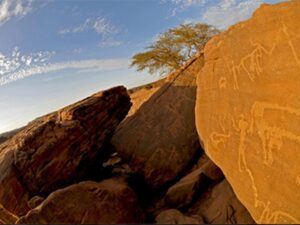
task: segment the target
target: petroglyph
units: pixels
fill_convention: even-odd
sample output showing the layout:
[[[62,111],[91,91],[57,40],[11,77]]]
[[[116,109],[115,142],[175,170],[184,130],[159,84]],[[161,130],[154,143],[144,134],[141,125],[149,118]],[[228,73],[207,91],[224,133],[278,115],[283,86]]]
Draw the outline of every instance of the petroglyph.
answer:
[[[300,222],[299,220],[298,220],[288,213],[278,210],[272,212],[270,208],[270,202],[269,200],[267,204],[266,204],[258,221],[258,224],[271,224],[282,223],[299,224]]]
[[[240,114],[238,123],[236,124],[237,123],[233,120],[232,119],[234,129],[240,134],[240,140],[238,150],[238,161],[239,171],[241,172],[245,169],[247,168],[245,154],[245,140],[249,126],[249,124],[245,119],[245,118],[244,114]]]
[[[260,205],[264,205],[263,201],[258,200],[258,192],[257,188],[255,184],[255,180],[252,172],[249,168],[247,164],[245,151],[246,147],[245,142],[247,134],[249,131],[250,124],[246,121],[244,114],[240,114],[238,118],[238,122],[237,123],[232,119],[233,128],[239,133],[239,137],[238,156],[238,164],[239,172],[241,172],[241,174],[244,170],[248,175],[250,179],[251,183],[251,187],[253,191],[253,201],[256,208]]]
[[[232,60],[231,64],[232,64],[231,68],[228,64],[226,64],[229,71],[231,72],[233,80],[233,89],[235,90],[239,90],[239,84],[237,78],[237,72],[234,68],[234,63]]]
[[[226,134],[224,134],[216,132],[212,132],[210,135],[210,138],[211,142],[215,149],[220,150],[219,145],[222,144],[224,145],[225,144],[227,139],[229,138],[231,134],[230,133]]]
[[[256,131],[261,140],[264,153],[263,156],[263,164],[271,165],[273,161],[272,150],[276,149],[280,150],[283,144],[283,138],[288,138],[288,139],[300,142],[300,137],[292,132],[278,127],[268,125],[264,117],[265,111],[269,109],[282,111],[288,113],[300,116],[300,109],[296,109],[291,107],[265,102],[258,102],[258,101],[253,104],[251,111],[251,121],[249,124],[244,114],[240,114],[237,122],[232,119],[233,127],[239,134],[238,159],[238,164],[239,172],[245,171],[248,175],[250,179],[253,192],[254,202],[254,207],[263,207],[262,213],[258,223],[275,223],[279,222],[300,223],[293,216],[281,210],[273,211],[270,210],[270,201],[266,205],[263,201],[259,200],[258,190],[256,186],[253,173],[248,166],[245,153],[246,147],[245,142],[247,135],[252,135]],[[296,184],[300,186],[300,177],[296,177]]]
[[[282,26],[282,30],[283,32],[286,36],[287,37],[289,46],[293,54],[293,56],[296,62],[298,67],[300,68],[300,60],[297,54],[296,48],[294,46],[292,38],[293,40],[293,38],[291,34],[290,34],[286,25],[281,21]],[[294,39],[296,39],[295,37]]]
[[[248,77],[251,81],[254,81],[256,77],[257,77],[262,74],[263,70],[263,68],[260,61],[264,55],[267,56],[271,56],[273,53],[275,47],[275,43],[270,50],[269,50],[259,43],[255,43],[251,40],[250,43],[254,48],[250,53],[241,58],[240,62],[236,65],[232,60],[231,65],[232,66],[227,66],[233,77],[234,84],[233,85],[234,90],[238,90],[239,88],[239,84],[238,79],[239,75],[243,72],[245,72]]]
[[[241,201],[250,212],[257,223],[300,223],[300,203],[299,199],[300,177],[299,151],[300,145],[300,91],[299,87],[300,79],[300,1],[288,1],[288,2],[260,7],[250,20],[237,24],[211,40],[206,46],[204,53],[206,63],[197,78],[198,86],[196,108],[196,120],[198,132],[205,145],[205,150],[210,157],[222,170]],[[211,68],[211,63],[215,63],[215,69]],[[229,138],[225,138],[225,134],[230,134]],[[222,40],[223,45],[216,45]]]
[[[300,223],[293,216],[283,211],[278,210],[272,212],[270,209],[270,202],[266,203],[259,199],[258,189],[256,185],[253,173],[250,169],[247,164],[245,151],[246,149],[245,141],[248,134],[254,131],[250,124],[246,120],[244,114],[240,114],[238,118],[237,124],[233,119],[233,127],[239,134],[238,158],[238,162],[239,172],[245,171],[248,175],[250,179],[252,191],[253,191],[253,200],[255,208],[259,207],[263,207],[262,213],[258,223],[275,223],[284,221],[291,223]],[[269,143],[269,148],[272,149],[271,146],[278,146],[278,144],[281,149],[282,141],[282,137],[272,130],[269,135],[273,136],[271,137]],[[265,108],[260,106],[266,106],[266,104],[260,104],[257,102],[253,105],[257,105],[259,110],[256,110],[260,113],[258,114],[263,116],[263,113]],[[275,108],[291,109],[291,108],[279,106]],[[270,104],[269,105],[272,109],[275,105]],[[300,176],[298,181],[300,186]],[[299,112],[294,110],[293,112]]]
[[[300,116],[300,109],[296,109],[291,107],[285,106],[281,106],[277,104],[274,104],[266,102],[255,102],[252,106],[251,112],[252,118],[250,129],[250,133],[253,133],[254,129],[254,124],[256,128],[258,136],[259,136],[262,144],[264,164],[271,166],[273,162],[273,157],[272,152],[275,150],[280,150],[282,146],[283,142],[283,137],[300,143],[300,135],[294,134],[293,132],[277,127],[269,125],[264,117],[265,111],[269,109],[273,110],[277,110],[296,115],[296,116]]]
[[[226,77],[221,77],[219,80],[219,88],[221,89],[225,89],[227,86],[227,81]]]

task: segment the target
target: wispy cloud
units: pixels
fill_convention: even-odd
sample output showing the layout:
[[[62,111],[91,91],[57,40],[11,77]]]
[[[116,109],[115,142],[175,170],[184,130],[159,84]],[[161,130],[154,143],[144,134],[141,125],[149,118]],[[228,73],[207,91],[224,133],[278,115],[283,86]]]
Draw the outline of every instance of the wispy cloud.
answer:
[[[201,6],[205,5],[208,1],[209,0],[161,0],[162,3],[171,3],[172,5],[171,16],[175,16],[178,13],[183,11],[192,6]]]
[[[224,29],[233,24],[239,21],[241,21],[250,18],[254,10],[264,1],[260,0],[223,0],[216,6],[209,7],[206,11],[203,16],[203,21],[209,24],[211,24],[215,26],[220,29]]]
[[[4,85],[17,80],[34,75],[41,74],[68,69],[73,69],[79,72],[97,72],[111,70],[115,70],[127,68],[130,63],[130,59],[125,58],[109,59],[94,59],[71,61],[62,62],[54,63],[50,63],[49,61],[54,52],[40,52],[28,55],[22,55],[17,46],[12,52],[12,53],[6,56],[0,53],[0,86]]]
[[[98,46],[102,48],[111,47],[117,47],[121,45],[123,43],[120,41],[118,41],[112,38],[113,39],[108,38],[108,39],[100,41],[98,45]]]
[[[109,21],[105,18],[101,17],[95,18],[97,19],[88,18],[82,23],[76,26],[63,29],[59,31],[59,35],[63,36],[67,34],[73,33],[79,33],[88,31],[92,31],[96,33],[101,36],[101,41],[100,39],[99,46],[102,47],[115,47],[121,45],[122,42],[120,41],[115,40],[115,36],[120,33],[120,30]]]
[[[72,53],[79,54],[80,54],[84,51],[83,50],[82,48],[78,48],[74,49]]]
[[[1,0],[0,3],[0,25],[4,24],[12,18],[14,17],[19,18],[21,18],[25,16],[32,11],[32,6],[33,0]]]
[[[241,21],[245,20],[251,17],[252,14],[255,10],[264,0],[218,0],[215,5],[209,6],[208,3],[210,3],[206,0],[188,0],[182,4],[183,0],[162,0],[165,1],[172,1],[174,5],[178,5],[179,9],[186,9],[192,6],[200,4],[204,10],[203,14],[198,17],[192,18],[185,18],[184,23],[193,23],[200,22],[209,24],[214,26],[221,30],[229,27],[229,26]],[[175,12],[179,12],[178,10]]]
[[[9,54],[5,55],[4,54],[0,52],[0,76],[5,76],[8,74],[14,73],[15,71],[22,70],[29,68],[34,65],[42,65],[48,61],[55,52],[44,51],[40,51],[35,53],[29,54],[22,54],[18,47],[15,47]]]

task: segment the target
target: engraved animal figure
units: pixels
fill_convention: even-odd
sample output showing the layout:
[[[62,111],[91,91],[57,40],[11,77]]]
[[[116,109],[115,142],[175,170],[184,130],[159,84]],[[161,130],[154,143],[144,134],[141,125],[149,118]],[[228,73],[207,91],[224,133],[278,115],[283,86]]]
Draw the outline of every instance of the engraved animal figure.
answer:
[[[262,143],[263,155],[263,160],[264,164],[271,166],[273,162],[273,150],[280,150],[282,146],[283,142],[283,137],[292,140],[296,141],[300,143],[300,137],[292,132],[278,127],[269,125],[266,121],[264,117],[265,111],[269,109],[273,110],[277,110],[296,115],[300,117],[300,110],[293,108],[265,102],[255,102],[252,107],[251,111],[252,119],[250,127],[250,133],[253,133],[255,127]]]
[[[261,64],[261,60],[264,55],[268,56],[272,54],[275,47],[275,45],[269,50],[267,49],[259,43],[254,43],[253,41],[249,41],[254,48],[251,52],[243,57],[238,64],[236,64],[232,61],[230,66],[227,64],[228,69],[230,70],[233,77],[233,86],[234,90],[238,90],[239,88],[238,76],[243,72],[247,75],[250,80],[253,81],[257,77],[263,72],[263,68]]]
[[[293,54],[295,60],[298,67],[300,68],[300,60],[297,54],[296,48],[295,47],[293,43],[293,39],[291,34],[290,34],[286,25],[282,22],[281,21],[282,25],[282,30],[283,32],[286,36],[287,37],[289,46]]]
[[[247,164],[245,151],[246,149],[245,141],[248,134],[252,134],[256,130],[262,142],[264,150],[264,163],[270,163],[273,159],[272,154],[272,150],[281,148],[283,141],[282,142],[283,137],[298,141],[300,144],[300,137],[289,131],[276,127],[269,125],[264,118],[264,114],[267,109],[278,110],[300,116],[300,110],[289,107],[281,106],[275,104],[264,102],[255,102],[252,107],[251,114],[252,117],[250,123],[246,120],[244,114],[240,114],[237,121],[232,120],[233,124],[233,128],[239,133],[239,139],[238,154],[239,158],[238,161],[239,171],[241,172],[245,171],[248,175],[251,182],[251,187],[253,192],[254,208],[262,207],[262,212],[260,217],[257,223],[276,223],[280,222],[295,223],[299,223],[298,220],[288,213],[281,210],[271,210],[270,206],[271,204],[269,200],[267,203],[260,199],[257,187],[256,188],[255,178],[251,170]],[[299,185],[300,183],[300,177],[299,179]]]
[[[278,210],[272,212],[270,208],[270,201],[268,201],[268,202],[265,206],[261,216],[258,221],[258,224],[269,224],[284,223],[295,224],[299,224],[300,222],[299,220],[298,220],[288,213]]]
[[[212,143],[213,146],[218,150],[219,150],[219,145],[221,144],[225,144],[226,138],[227,140],[230,136],[230,133],[226,134],[224,134],[216,132],[212,132],[210,135],[210,139]]]

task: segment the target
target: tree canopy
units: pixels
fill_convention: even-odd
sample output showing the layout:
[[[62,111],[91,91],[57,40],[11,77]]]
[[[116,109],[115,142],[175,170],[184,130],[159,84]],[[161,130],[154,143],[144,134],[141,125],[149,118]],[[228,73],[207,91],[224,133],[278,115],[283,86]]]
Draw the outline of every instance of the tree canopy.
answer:
[[[161,34],[157,37],[156,41],[146,48],[147,51],[136,54],[132,57],[131,67],[136,67],[138,71],[148,70],[149,73],[153,74],[157,72],[161,74],[168,73],[173,71],[177,69],[197,52],[202,50],[210,38],[220,32],[212,26],[205,24],[194,24],[190,23],[188,24],[184,24],[174,28],[172,28]]]

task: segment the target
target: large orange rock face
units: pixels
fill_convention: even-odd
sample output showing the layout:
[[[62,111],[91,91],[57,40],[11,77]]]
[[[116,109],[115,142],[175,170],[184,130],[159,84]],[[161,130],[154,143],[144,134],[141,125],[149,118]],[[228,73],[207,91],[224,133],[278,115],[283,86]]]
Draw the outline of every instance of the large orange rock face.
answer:
[[[204,143],[207,154],[223,171],[238,197],[258,223],[300,223],[300,111],[300,1],[292,1],[273,5],[263,5],[256,11],[251,19],[233,26],[227,31],[217,36],[208,43],[205,49],[205,65],[198,77],[198,84],[196,108],[196,122],[198,132]]]

